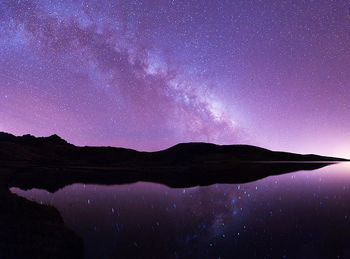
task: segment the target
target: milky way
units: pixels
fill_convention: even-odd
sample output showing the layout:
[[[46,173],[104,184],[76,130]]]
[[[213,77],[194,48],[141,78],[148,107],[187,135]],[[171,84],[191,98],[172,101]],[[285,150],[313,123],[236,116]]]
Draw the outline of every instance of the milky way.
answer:
[[[246,143],[290,151],[349,156],[350,118],[350,3],[345,1],[118,1],[6,1],[0,0],[0,130],[20,135],[28,133],[38,136],[45,136],[56,133],[76,145],[104,145],[130,147],[142,150],[158,150],[180,142],[203,141],[221,144]]]

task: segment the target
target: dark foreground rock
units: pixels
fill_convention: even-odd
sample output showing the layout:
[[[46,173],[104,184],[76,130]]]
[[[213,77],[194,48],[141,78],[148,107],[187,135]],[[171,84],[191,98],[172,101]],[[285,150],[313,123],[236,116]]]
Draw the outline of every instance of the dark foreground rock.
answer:
[[[83,242],[75,233],[66,227],[58,211],[52,207],[35,203],[27,200],[11,193],[4,185],[0,190],[0,259],[37,258],[83,258]]]

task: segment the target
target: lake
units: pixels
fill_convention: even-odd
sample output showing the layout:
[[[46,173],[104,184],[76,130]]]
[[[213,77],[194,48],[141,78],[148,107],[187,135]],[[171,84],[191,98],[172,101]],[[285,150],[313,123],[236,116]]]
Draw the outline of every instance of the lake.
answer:
[[[276,176],[272,176],[253,182],[242,184],[218,184],[188,188],[170,188],[162,184],[143,182],[121,185],[87,185],[79,183],[67,186],[53,193],[37,189],[25,191],[12,186],[11,192],[38,203],[52,205],[58,209],[67,226],[77,233],[85,242],[85,258],[262,258],[350,258],[350,163],[345,162],[327,166],[313,171],[302,171]]]

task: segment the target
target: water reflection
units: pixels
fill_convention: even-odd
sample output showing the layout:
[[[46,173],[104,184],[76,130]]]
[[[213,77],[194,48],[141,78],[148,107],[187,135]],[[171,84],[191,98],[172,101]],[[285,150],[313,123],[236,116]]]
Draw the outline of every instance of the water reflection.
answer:
[[[75,184],[66,187],[52,194],[46,191],[34,189],[29,191],[23,191],[17,188],[11,188],[12,192],[40,203],[53,205],[59,210],[67,225],[85,240],[85,258],[241,258],[350,258],[350,227],[349,223],[350,181],[348,163],[343,163],[313,171],[306,171],[270,177],[255,182],[243,184],[218,184],[205,187],[198,187],[179,189],[173,189],[160,184],[140,182],[134,184],[110,186]]]

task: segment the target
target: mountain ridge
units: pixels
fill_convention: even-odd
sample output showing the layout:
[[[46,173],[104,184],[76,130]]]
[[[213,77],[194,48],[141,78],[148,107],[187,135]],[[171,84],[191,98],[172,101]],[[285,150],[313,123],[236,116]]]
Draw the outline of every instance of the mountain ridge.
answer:
[[[101,146],[76,146],[67,142],[56,134],[46,137],[36,137],[28,134],[21,136],[15,136],[9,133],[0,132],[0,161],[57,162],[61,162],[64,164],[80,164],[78,163],[113,165],[111,164],[139,163],[143,165],[156,164],[158,165],[163,164],[181,165],[195,163],[215,161],[233,161],[237,162],[244,161],[348,161],[347,159],[309,154],[301,154],[286,152],[269,150],[261,147],[241,144],[237,145],[219,145],[211,143],[197,142],[180,143],[163,150],[151,152],[139,151],[132,149],[119,147]]]

